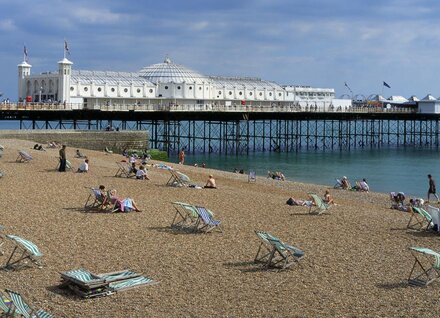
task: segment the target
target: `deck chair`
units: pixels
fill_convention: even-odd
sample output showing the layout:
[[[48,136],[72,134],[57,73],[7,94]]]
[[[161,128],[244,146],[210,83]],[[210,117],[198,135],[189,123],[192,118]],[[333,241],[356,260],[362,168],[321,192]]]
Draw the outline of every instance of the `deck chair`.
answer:
[[[252,183],[256,182],[256,172],[254,171],[249,171],[248,179],[248,183]]]
[[[14,313],[14,308],[10,302],[8,301],[9,299],[2,293],[0,293],[0,309],[2,313],[0,313],[0,317],[13,317]]]
[[[432,206],[430,205],[429,204],[426,208],[426,210],[431,216],[434,229],[436,225],[436,229],[437,233],[440,233],[440,209]]]
[[[167,170],[170,172],[171,176],[168,181],[167,184],[167,185],[172,186],[188,186],[190,183],[191,182],[189,177],[182,173],[176,170],[171,169]]]
[[[106,154],[113,154],[113,151],[111,150],[107,147],[106,146],[104,150]]]
[[[33,159],[31,155],[25,151],[24,150],[20,150],[17,157],[16,162],[29,162]]]
[[[0,235],[0,256],[3,255],[4,255],[3,246],[5,243],[5,238],[1,233]],[[1,225],[0,225],[0,233],[5,227]]]
[[[11,241],[15,245],[13,250],[11,254],[3,268],[7,270],[20,268],[26,265],[26,261],[29,260],[35,264],[40,267],[40,260],[43,255],[35,244],[30,241],[24,239],[20,237],[13,235],[6,235],[5,237]]]
[[[321,197],[320,197],[316,194],[312,193],[308,193],[309,197],[310,196],[314,203],[314,206],[313,204],[309,206],[309,213],[311,214],[315,214],[319,215],[325,212],[329,212],[330,206],[324,202],[323,201]]]
[[[154,280],[148,277],[143,276],[140,276],[136,277],[113,282],[109,283],[109,288],[114,292],[119,292],[119,291],[131,289],[146,285],[157,284]]]
[[[112,291],[109,289],[108,284],[104,278],[98,275],[93,274],[87,270],[81,268],[60,273],[62,278],[61,287],[67,287],[75,293],[81,297],[86,298],[91,298],[101,296],[106,296],[112,294]]]
[[[410,207],[409,210],[411,216],[407,225],[407,228],[415,230],[428,230],[429,228],[432,224],[432,218],[430,214],[422,208],[420,207]]]
[[[304,252],[298,248],[294,246],[283,243],[280,239],[274,236],[267,232],[259,231],[255,231],[262,243],[261,243],[256,256],[255,259],[256,262],[261,262],[265,263],[265,268],[271,267],[285,269],[291,266],[296,263],[304,256]],[[261,254],[262,247],[266,250]]]
[[[222,221],[216,220],[214,220],[212,213],[209,211],[204,207],[196,206],[198,217],[194,227],[194,230],[202,231],[206,233],[215,230],[222,232],[222,230],[220,226],[221,222]]]
[[[118,169],[115,175],[115,177],[125,177],[129,178],[130,177],[134,177],[135,175],[136,174],[132,173],[132,170],[130,166],[127,162],[123,161],[119,162],[116,162]]]
[[[334,186],[332,187],[335,189],[342,189],[342,184],[341,180],[336,178],[336,180],[335,178],[336,182]]]
[[[435,281],[440,279],[440,254],[432,250],[427,248],[415,247],[409,247],[411,253],[415,259],[414,264],[409,275],[408,282],[409,284],[421,286],[426,286]],[[430,257],[429,256],[434,256],[434,263]],[[416,272],[416,267],[420,269]]]
[[[73,170],[73,166],[71,162],[70,161],[66,159],[66,171],[69,170]],[[60,165],[60,158],[58,157],[56,157],[57,161],[57,164],[55,170],[58,170]]]
[[[47,312],[41,309],[37,311],[30,306],[24,299],[20,294],[14,291],[8,289],[5,291],[7,291],[11,299],[13,306],[14,314],[16,314],[20,315],[25,318],[53,318],[53,316]]]
[[[105,211],[107,210],[112,211],[114,208],[114,206],[108,199],[110,196],[109,192],[105,197],[102,195],[100,190],[95,188],[88,188],[89,192],[89,195],[84,205],[84,209],[85,211],[94,210]]]
[[[198,217],[197,208],[194,206],[190,204],[181,202],[172,202],[174,209],[175,207],[176,213],[171,224],[171,227],[189,227],[194,226],[197,221]]]

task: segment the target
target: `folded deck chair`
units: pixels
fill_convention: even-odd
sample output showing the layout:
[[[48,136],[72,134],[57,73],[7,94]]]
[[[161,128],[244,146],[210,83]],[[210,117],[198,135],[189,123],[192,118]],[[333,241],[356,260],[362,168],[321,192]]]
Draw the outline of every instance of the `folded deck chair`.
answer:
[[[29,162],[33,159],[31,155],[25,151],[24,150],[20,150],[17,157],[16,162]]]
[[[108,284],[104,278],[98,275],[93,274],[87,270],[80,268],[81,269],[72,270],[65,272],[61,273],[62,282],[61,285],[63,287],[67,287],[75,293],[81,297],[86,298],[91,298],[100,296],[104,296],[112,294],[112,291],[109,289]]]
[[[312,199],[314,203],[314,206],[313,204],[309,206],[309,213],[312,214],[317,214],[319,215],[325,212],[329,212],[328,210],[330,209],[330,205],[325,203],[317,194],[312,193],[308,193],[308,194]]]
[[[190,227],[195,226],[195,222],[196,223],[199,216],[197,212],[197,208],[194,206],[190,204],[181,202],[172,202],[174,209],[175,207],[176,213],[171,224],[171,227]]]
[[[274,236],[267,232],[259,231],[254,231],[262,242],[258,250],[255,260],[257,262],[261,262],[265,263],[265,268],[271,267],[285,269],[291,266],[300,260],[304,256],[304,252],[298,248],[294,246],[283,243],[280,239]],[[262,247],[265,247],[265,252],[261,253]]]
[[[25,318],[53,318],[53,316],[45,311],[41,309],[37,311],[30,306],[19,293],[8,289],[5,291],[7,291],[11,299],[13,305],[14,315],[16,314],[20,315]]]
[[[131,167],[127,162],[123,161],[119,162],[116,162],[118,169],[115,175],[115,177],[125,177],[129,178],[130,177],[134,177],[135,175],[132,171]]]
[[[66,171],[69,170],[73,170],[73,166],[71,162],[70,161],[66,159]],[[57,164],[55,170],[59,170],[60,163],[60,159],[59,157],[55,157],[57,158]]]
[[[43,255],[35,244],[27,240],[17,236],[11,235],[4,236],[11,241],[15,245],[13,250],[11,254],[3,268],[8,270],[11,269],[16,269],[25,266],[28,259],[37,265],[41,267],[40,260]]]
[[[410,284],[421,286],[426,286],[435,281],[440,279],[440,254],[432,250],[427,248],[415,247],[409,247],[411,253],[415,259],[414,264],[409,275],[408,282]],[[430,256],[434,256],[434,260],[433,262]],[[416,267],[420,270],[416,271]]]
[[[170,172],[171,176],[168,181],[167,184],[167,185],[174,186],[188,186],[190,183],[191,182],[189,177],[186,175],[176,170],[171,169],[167,170]]]
[[[109,284],[109,288],[114,292],[136,288],[142,286],[148,285],[157,284],[154,280],[148,277],[144,276],[140,276],[132,278],[131,278],[114,282],[110,283]]]
[[[204,207],[197,206],[198,219],[197,220],[194,227],[194,230],[202,231],[206,233],[207,233],[213,230],[217,230],[221,232],[222,232],[222,230],[220,226],[221,222],[221,221],[217,220],[213,220],[213,214]]]
[[[410,207],[409,210],[411,216],[407,225],[407,228],[417,230],[428,230],[429,228],[432,224],[432,217],[427,211],[420,207]]]
[[[249,171],[248,180],[249,183],[256,182],[256,172],[254,171]]]

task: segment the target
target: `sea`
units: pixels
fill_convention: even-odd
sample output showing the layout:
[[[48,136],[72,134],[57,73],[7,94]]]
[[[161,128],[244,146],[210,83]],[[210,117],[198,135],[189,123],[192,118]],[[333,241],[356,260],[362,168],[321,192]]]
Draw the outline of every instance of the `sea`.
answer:
[[[185,164],[192,165],[196,164],[200,166],[204,163],[206,167],[230,172],[243,169],[246,174],[252,169],[260,176],[266,177],[268,171],[281,171],[288,180],[306,183],[320,184],[331,187],[336,183],[336,178],[347,176],[353,185],[356,180],[366,179],[370,187],[371,191],[387,193],[392,191],[403,192],[408,196],[412,196],[426,198],[428,187],[428,180],[427,175],[431,174],[438,183],[440,190],[440,149],[434,148],[399,147],[383,147],[379,149],[366,148],[347,151],[348,150],[306,150],[297,152],[281,153],[255,153],[247,155],[194,154],[186,152]],[[19,121],[0,121],[0,129],[19,129]],[[177,154],[170,158],[171,162],[178,163]]]

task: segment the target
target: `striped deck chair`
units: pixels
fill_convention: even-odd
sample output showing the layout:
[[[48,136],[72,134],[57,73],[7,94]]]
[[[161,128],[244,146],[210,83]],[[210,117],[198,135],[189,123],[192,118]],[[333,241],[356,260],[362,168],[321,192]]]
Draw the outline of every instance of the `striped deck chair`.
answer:
[[[11,299],[13,305],[14,313],[20,315],[25,318],[53,318],[53,316],[47,312],[41,309],[37,311],[30,306],[19,293],[8,289],[5,291],[7,291]]]
[[[115,175],[115,177],[127,177],[125,178],[135,177],[135,175],[136,174],[132,173],[132,170],[129,164],[130,163],[124,162],[126,161],[122,161],[120,162],[116,162],[118,169]]]
[[[248,183],[255,183],[256,181],[256,172],[254,171],[249,171],[248,179]]]
[[[336,178],[336,180],[335,178],[336,182],[334,186],[332,187],[335,189],[342,189],[342,184],[341,180]]]
[[[14,309],[11,302],[9,300],[3,293],[0,293],[0,309],[2,313],[1,312],[0,317],[13,317],[14,313]]]
[[[109,288],[114,292],[136,288],[142,286],[154,284],[158,284],[154,280],[148,277],[142,276],[132,278],[123,280],[109,283]]]
[[[62,280],[61,287],[67,287],[75,293],[81,297],[86,298],[92,298],[100,296],[106,296],[112,294],[112,292],[109,288],[106,279],[92,273],[87,270],[81,268],[79,269],[72,270],[60,273]]]
[[[415,247],[409,247],[411,253],[415,259],[414,264],[409,275],[408,282],[409,284],[421,286],[426,286],[435,281],[440,279],[440,254],[432,250],[427,248]],[[415,271],[416,267],[420,267],[418,272]],[[434,263],[430,257],[430,256],[434,256]]]
[[[3,246],[5,244],[5,240],[4,236],[0,234],[0,255],[4,255]],[[5,228],[4,226],[0,225],[0,231],[1,231]]]
[[[197,208],[194,206],[190,204],[181,202],[172,202],[174,209],[175,207],[176,213],[171,224],[171,227],[189,227],[194,226],[198,218]]]
[[[179,186],[177,187],[184,186],[188,186],[190,183],[191,182],[189,177],[186,175],[176,170],[171,169],[167,170],[169,171],[171,175],[167,183],[167,185],[172,186]]]
[[[204,207],[197,206],[198,219],[197,220],[194,227],[194,230],[202,231],[206,233],[216,229],[222,232],[222,230],[220,226],[221,222],[222,221],[216,220],[214,220],[212,213]]]
[[[28,259],[38,266],[41,266],[40,259],[43,255],[35,244],[30,241],[24,239],[20,237],[12,235],[6,235],[5,237],[15,244],[15,246],[11,254],[3,268],[8,270],[11,269],[15,269],[25,266]]]
[[[256,235],[260,239],[261,243],[258,250],[254,261],[264,263],[266,268],[272,267],[276,268],[285,269],[291,266],[300,260],[304,256],[304,252],[298,248],[284,243],[278,238],[274,236],[267,232],[261,231],[255,231]],[[261,249],[264,248],[264,251]]]
[[[86,201],[84,205],[84,209],[85,211],[94,210],[105,212],[111,212],[114,210],[114,206],[110,201],[108,198],[110,198],[110,193],[109,195],[108,191],[106,196],[103,196],[100,190],[95,188],[86,188],[89,190],[89,194]]]
[[[326,204],[317,194],[313,193],[308,193],[314,203],[315,204],[310,205],[309,209],[309,213],[311,214],[315,214],[319,215],[325,212],[329,212],[330,205]]]
[[[66,159],[66,171],[71,171],[73,170],[73,166],[71,162],[70,161]],[[57,164],[55,170],[59,170],[60,162],[60,158],[58,157],[56,157],[57,161]]]
[[[17,157],[16,162],[30,162],[33,158],[30,154],[23,150],[20,150]]]
[[[407,228],[415,230],[428,230],[429,228],[432,224],[432,217],[427,211],[420,207],[410,207],[409,210],[411,216],[407,225]]]

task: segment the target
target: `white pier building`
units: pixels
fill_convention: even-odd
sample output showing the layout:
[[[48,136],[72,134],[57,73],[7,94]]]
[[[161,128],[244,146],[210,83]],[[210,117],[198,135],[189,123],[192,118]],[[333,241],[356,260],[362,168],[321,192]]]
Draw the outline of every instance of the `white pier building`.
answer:
[[[18,65],[18,94],[19,101],[28,102],[56,102],[63,103],[67,108],[80,109],[126,110],[128,105],[133,109],[145,109],[151,106],[170,107],[174,110],[229,108],[233,107],[238,108],[245,106],[255,108],[281,107],[286,106],[292,107],[311,108],[315,110],[329,110],[337,108],[346,108],[351,106],[351,100],[335,99],[335,89],[292,85],[286,86],[258,78],[244,77],[233,77],[207,76],[192,70],[182,65],[175,64],[167,57],[164,62],[145,67],[136,72],[93,71],[87,70],[75,70],[72,62],[65,58],[58,62],[58,71],[38,74],[31,74],[31,65],[24,61]]]

